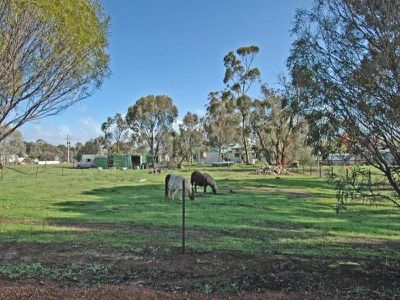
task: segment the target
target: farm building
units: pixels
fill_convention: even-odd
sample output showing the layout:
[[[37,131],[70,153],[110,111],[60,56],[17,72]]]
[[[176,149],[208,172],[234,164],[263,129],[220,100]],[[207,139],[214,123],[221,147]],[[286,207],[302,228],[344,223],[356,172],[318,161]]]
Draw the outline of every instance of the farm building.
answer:
[[[106,169],[109,167],[109,160],[108,156],[104,155],[96,155],[94,162],[95,162],[95,166],[98,167]]]
[[[81,162],[91,163],[95,163],[94,162],[96,155],[97,154],[84,154],[83,156],[82,154]]]
[[[132,164],[131,157],[130,155],[122,154],[117,154],[112,156],[113,162],[112,166],[116,168],[132,168]]]
[[[230,144],[222,148],[221,155],[223,157],[219,158],[218,149],[214,148],[210,148],[208,151],[204,151],[202,156],[203,158],[201,163],[206,164],[212,164],[223,161],[228,161],[236,163],[242,163],[245,159],[244,147],[238,143]],[[250,161],[255,161],[256,155],[251,151],[249,151],[249,157]]]
[[[210,150],[208,151],[204,151],[200,157],[199,155],[199,163],[204,164],[212,164],[221,160],[219,157],[219,155],[218,150],[214,148],[210,148]]]
[[[82,160],[75,165],[79,168],[84,168],[97,167],[105,169],[112,167],[117,168],[132,168],[137,169],[143,166],[143,164],[147,162],[146,156],[140,155],[120,154],[110,155],[111,156],[104,155],[86,154],[82,156]]]

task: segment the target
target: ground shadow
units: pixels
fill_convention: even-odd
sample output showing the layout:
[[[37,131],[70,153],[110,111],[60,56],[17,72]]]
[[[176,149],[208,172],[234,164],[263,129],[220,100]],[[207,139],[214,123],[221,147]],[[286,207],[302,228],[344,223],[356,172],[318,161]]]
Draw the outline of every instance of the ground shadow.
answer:
[[[346,255],[355,247],[357,251],[384,243],[385,239],[368,242],[368,238],[355,238],[352,244],[352,236],[367,234],[378,235],[384,225],[385,234],[396,234],[400,229],[399,224],[388,218],[386,209],[375,210],[367,217],[361,213],[353,213],[335,214],[335,202],[315,201],[322,198],[334,200],[331,195],[323,192],[313,193],[306,190],[328,185],[312,178],[300,179],[251,178],[242,180],[220,179],[218,183],[220,189],[218,194],[198,192],[195,201],[187,201],[187,228],[193,231],[192,246],[204,249],[279,252],[297,251],[304,254],[321,253],[325,255]],[[79,224],[84,227],[93,224],[97,230],[114,231],[115,236],[126,244],[136,230],[141,241],[150,245],[156,235],[165,236],[166,247],[176,244],[179,239],[181,216],[180,201],[164,200],[164,188],[162,184],[145,184],[132,186],[116,186],[109,188],[96,188],[82,193],[97,200],[83,201],[66,201],[55,204],[56,208],[69,214],[79,214],[78,217],[48,219],[48,222],[62,225]],[[299,189],[306,187],[305,194],[300,194]],[[335,247],[332,243],[336,236],[339,237]],[[175,242],[167,242],[169,238],[175,239]],[[261,189],[265,187],[272,189],[267,191]],[[321,239],[327,240],[321,244]]]

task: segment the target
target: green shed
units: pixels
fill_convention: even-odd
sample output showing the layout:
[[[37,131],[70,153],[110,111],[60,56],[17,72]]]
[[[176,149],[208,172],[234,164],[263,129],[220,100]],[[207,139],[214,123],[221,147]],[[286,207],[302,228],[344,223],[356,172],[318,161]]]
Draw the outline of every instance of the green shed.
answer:
[[[108,157],[104,155],[98,155],[96,156],[95,157],[94,162],[96,167],[100,167],[106,169],[108,168]]]
[[[146,161],[148,164],[152,164],[153,162],[153,158],[151,154],[152,153],[147,153],[145,157],[146,157]],[[155,163],[158,163],[159,162],[159,158],[157,155],[155,158]]]
[[[113,167],[120,168],[132,168],[132,162],[131,155],[123,154],[115,154],[117,155],[113,155]]]

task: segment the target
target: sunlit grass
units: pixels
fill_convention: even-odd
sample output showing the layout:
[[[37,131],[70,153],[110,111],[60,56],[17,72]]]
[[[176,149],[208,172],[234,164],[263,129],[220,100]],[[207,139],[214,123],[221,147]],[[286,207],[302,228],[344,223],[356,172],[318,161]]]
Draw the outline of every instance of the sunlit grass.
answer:
[[[351,205],[348,211],[339,214],[335,213],[336,198],[332,186],[318,177],[318,171],[312,177],[308,173],[297,175],[281,176],[249,175],[250,167],[237,166],[229,168],[206,168],[207,172],[216,178],[219,188],[219,195],[199,193],[195,201],[187,200],[187,245],[195,251],[207,250],[276,253],[280,254],[337,257],[382,258],[399,259],[400,255],[397,250],[400,244],[400,211],[390,203],[381,203],[377,205]],[[117,248],[128,248],[152,246],[162,248],[178,247],[180,242],[181,208],[179,201],[172,202],[164,200],[164,174],[150,174],[148,170],[79,170],[57,166],[53,167],[19,166],[7,170],[0,182],[0,241],[18,241],[48,243],[71,242],[82,244],[104,244]],[[175,172],[188,178],[195,167],[189,167]]]

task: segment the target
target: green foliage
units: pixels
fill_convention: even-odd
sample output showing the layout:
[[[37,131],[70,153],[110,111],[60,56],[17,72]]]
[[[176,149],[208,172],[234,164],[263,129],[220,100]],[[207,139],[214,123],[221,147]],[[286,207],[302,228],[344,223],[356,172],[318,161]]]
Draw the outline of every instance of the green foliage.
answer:
[[[179,135],[177,138],[177,144],[178,148],[177,155],[181,156],[181,160],[178,164],[178,167],[180,167],[184,159],[191,159],[194,155],[199,153],[203,147],[203,138],[201,122],[200,118],[195,114],[188,112],[184,117],[181,124],[179,126]]]
[[[23,140],[22,135],[19,131],[14,131],[14,132],[4,139],[0,141],[0,162],[1,164],[3,158],[7,159],[10,155],[17,156],[21,156],[25,154],[26,148]]]
[[[207,295],[210,295],[212,292],[212,288],[211,284],[207,284],[209,283],[205,284],[204,283],[203,289],[202,287],[204,293]]]
[[[34,142],[26,142],[26,148],[28,156],[32,159],[47,160],[52,160],[61,159],[63,158],[63,154],[62,149],[53,145],[52,145],[47,142],[43,140],[40,139]]]
[[[66,265],[62,268],[58,267],[45,266],[39,262],[32,263],[4,264],[0,266],[0,275],[6,276],[11,279],[34,278],[41,278],[53,280],[67,280],[75,282],[78,282],[83,285],[96,284],[100,281],[104,281],[107,277],[108,268],[100,264],[82,264],[74,263]]]
[[[113,152],[117,153],[121,153],[121,147],[124,142],[128,137],[128,132],[129,128],[128,124],[126,120],[120,113],[116,113],[114,117],[108,117],[106,122],[102,122],[101,129],[104,133],[104,136],[102,140],[104,144],[108,147],[109,151],[113,142],[115,142],[116,148]]]
[[[265,83],[261,89],[263,95],[263,99],[253,101],[250,112],[249,122],[254,135],[259,142],[259,146],[264,157],[270,164],[274,163],[277,165],[286,165],[289,159],[300,159],[300,155],[293,153],[302,148],[303,154],[306,149],[304,141],[306,129],[306,124],[299,105],[300,99],[293,93],[291,84],[284,82],[285,91],[276,91],[269,88]],[[304,159],[307,155],[302,155]]]
[[[338,203],[336,210],[338,212],[341,210],[346,210],[347,206],[359,202],[365,202],[375,204],[379,201],[392,201],[396,206],[400,207],[399,199],[396,195],[392,195],[383,189],[379,191],[379,187],[385,187],[387,183],[384,176],[373,176],[370,168],[356,166],[351,169],[347,169],[345,173],[332,175],[331,181],[335,182],[336,186],[336,196]]]
[[[58,278],[60,274],[58,270],[43,266],[41,263],[21,263],[14,265],[4,264],[0,266],[0,275],[5,275],[11,279],[15,279],[23,277],[30,277],[35,278],[39,276],[48,278],[53,280]]]
[[[109,56],[107,52],[109,18],[105,15],[101,5],[97,0],[68,0],[62,1],[40,0],[0,0],[0,66],[0,125],[3,129],[0,133],[0,141],[26,122],[59,113],[75,103],[89,96],[94,90],[98,89],[108,74]]]
[[[317,0],[310,10],[297,10],[292,32],[296,36],[288,62],[291,72],[295,78],[294,83],[306,104],[308,117],[311,126],[312,140],[317,143],[316,148],[324,154],[332,148],[335,135],[348,135],[347,150],[364,158],[372,165],[384,173],[393,190],[399,198],[400,158],[399,154],[400,134],[399,78],[400,70],[399,32],[400,26],[400,17],[399,2],[374,0],[367,1],[345,0]]]
[[[157,156],[163,144],[166,144],[166,138],[170,133],[172,126],[178,115],[178,111],[171,98],[165,95],[148,95],[150,96],[143,97],[136,101],[134,105],[129,107],[126,117],[127,122],[131,129],[137,141],[143,140],[146,141],[150,149],[153,159]]]
[[[235,101],[230,92],[211,92],[208,97],[209,102],[206,108],[206,114],[204,118],[204,128],[206,135],[207,143],[209,146],[217,148],[219,152],[219,159],[221,159],[222,146],[235,142],[238,136],[237,132],[238,130],[239,120],[237,115],[234,111],[236,106]]]
[[[259,48],[255,46],[240,47],[236,52],[238,57],[231,50],[224,58],[224,65],[226,69],[225,76],[223,81],[234,94],[236,98],[236,106],[240,113],[241,117],[241,131],[243,145],[245,150],[246,162],[249,163],[248,146],[248,140],[250,131],[249,124],[249,116],[252,99],[247,94],[254,83],[258,82],[260,75],[259,69],[253,66],[253,62],[256,56],[259,52]]]
[[[28,11],[35,21],[41,25],[38,26],[51,27],[53,31],[48,31],[44,37],[50,47],[55,47],[51,50],[62,51],[64,50],[58,47],[62,45],[73,52],[79,58],[84,58],[91,51],[95,54],[102,63],[108,62],[108,55],[103,51],[107,44],[107,33],[109,25],[109,19],[104,13],[101,4],[98,0],[66,0],[60,1],[38,0],[2,0],[12,4],[12,8],[17,16],[22,16]],[[81,66],[85,72],[88,72],[96,66],[90,60],[81,60]]]

